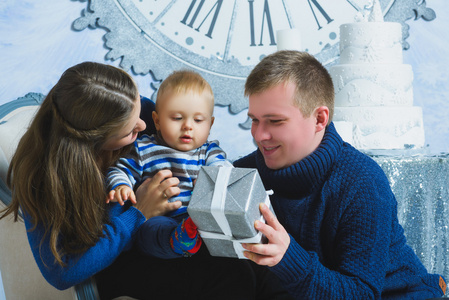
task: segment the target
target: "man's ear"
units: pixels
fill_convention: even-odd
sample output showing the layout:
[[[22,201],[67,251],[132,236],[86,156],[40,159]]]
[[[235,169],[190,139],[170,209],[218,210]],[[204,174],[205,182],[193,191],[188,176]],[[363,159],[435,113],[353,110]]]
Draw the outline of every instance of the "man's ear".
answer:
[[[316,107],[314,114],[315,114],[316,122],[316,132],[319,132],[325,129],[327,125],[329,118],[329,108],[326,106],[321,106],[317,108]]]
[[[160,129],[159,119],[158,115],[156,111],[153,111],[152,114],[153,121],[155,125],[157,131],[161,130]]]

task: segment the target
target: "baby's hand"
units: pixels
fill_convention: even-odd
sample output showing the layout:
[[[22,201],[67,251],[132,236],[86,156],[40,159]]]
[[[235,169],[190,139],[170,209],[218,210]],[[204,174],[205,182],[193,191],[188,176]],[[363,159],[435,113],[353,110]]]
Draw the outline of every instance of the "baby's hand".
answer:
[[[129,200],[134,204],[136,204],[136,198],[135,194],[131,188],[129,186],[125,185],[120,185],[115,188],[115,189],[110,191],[108,195],[107,203],[111,202],[109,201],[117,202],[121,205],[124,205],[125,200]]]

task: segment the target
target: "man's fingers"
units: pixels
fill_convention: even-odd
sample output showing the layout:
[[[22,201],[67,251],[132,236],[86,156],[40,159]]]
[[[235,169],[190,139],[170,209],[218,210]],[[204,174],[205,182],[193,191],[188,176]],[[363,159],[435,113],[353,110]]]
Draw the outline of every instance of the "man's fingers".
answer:
[[[262,203],[259,206],[259,208],[267,224],[274,228],[276,230],[283,226],[279,223],[279,222],[276,217],[266,204]]]

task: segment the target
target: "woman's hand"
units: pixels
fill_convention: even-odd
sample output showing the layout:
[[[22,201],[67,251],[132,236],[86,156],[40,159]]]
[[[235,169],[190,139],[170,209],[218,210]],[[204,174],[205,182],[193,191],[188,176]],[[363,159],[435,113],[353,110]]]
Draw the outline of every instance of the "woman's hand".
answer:
[[[282,259],[290,244],[290,237],[285,229],[270,210],[266,204],[260,204],[260,210],[266,221],[266,224],[260,221],[255,221],[255,228],[267,237],[269,243],[265,244],[243,244],[242,247],[249,251],[244,252],[245,257],[260,265],[273,266],[279,263]]]
[[[181,192],[178,186],[180,180],[176,177],[172,177],[172,172],[169,170],[161,170],[152,178],[146,179],[139,187],[136,192],[137,204],[134,206],[141,211],[144,216],[148,219],[155,216],[160,216],[177,209],[181,206],[181,201],[176,201],[171,203],[167,202],[169,198],[177,195]]]

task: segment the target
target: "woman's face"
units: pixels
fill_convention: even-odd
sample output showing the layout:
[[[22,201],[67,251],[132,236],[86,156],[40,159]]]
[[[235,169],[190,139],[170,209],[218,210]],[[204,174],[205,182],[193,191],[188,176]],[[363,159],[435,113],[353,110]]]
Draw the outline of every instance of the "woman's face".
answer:
[[[146,128],[146,124],[140,117],[141,106],[140,99],[137,99],[135,102],[134,108],[129,120],[118,132],[110,136],[106,141],[102,147],[102,149],[108,151],[112,151],[117,150],[128,145],[132,143],[136,140],[138,133]]]

